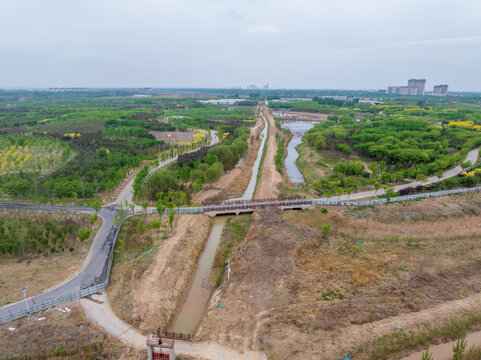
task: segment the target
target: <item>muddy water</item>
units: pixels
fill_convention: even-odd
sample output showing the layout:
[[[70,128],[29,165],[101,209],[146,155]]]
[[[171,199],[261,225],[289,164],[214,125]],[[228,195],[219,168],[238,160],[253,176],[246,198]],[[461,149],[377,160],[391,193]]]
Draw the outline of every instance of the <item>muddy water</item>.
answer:
[[[219,244],[223,229],[228,217],[222,216],[216,218],[205,248],[199,260],[197,270],[186,298],[172,329],[172,331],[192,334],[195,331],[196,327],[204,312],[213,290],[209,285],[209,277],[214,261],[216,250]]]
[[[214,289],[209,286],[209,277],[213,265],[216,252],[225,224],[230,217],[222,216],[216,217],[205,248],[199,260],[197,269],[186,297],[178,314],[171,331],[192,334],[195,332],[196,328],[206,309],[211,295]],[[265,126],[261,134],[262,139],[249,183],[242,197],[238,199],[247,200],[252,199],[256,185],[258,171],[267,135],[268,124],[264,118]]]
[[[458,341],[451,341],[451,342],[434,345],[430,345],[429,351],[432,353],[435,360],[451,360],[453,357],[453,346],[455,346]],[[472,346],[481,346],[481,331],[477,331],[467,335],[466,338],[467,344],[467,348],[470,348]],[[402,358],[401,360],[421,360],[423,351],[419,351]]]
[[[297,166],[297,159],[299,155],[296,149],[302,142],[302,138],[306,132],[314,126],[317,122],[305,121],[281,121],[281,127],[290,130],[293,136],[287,147],[287,155],[285,159],[286,172],[289,178],[296,187],[304,182],[304,178],[302,174]]]

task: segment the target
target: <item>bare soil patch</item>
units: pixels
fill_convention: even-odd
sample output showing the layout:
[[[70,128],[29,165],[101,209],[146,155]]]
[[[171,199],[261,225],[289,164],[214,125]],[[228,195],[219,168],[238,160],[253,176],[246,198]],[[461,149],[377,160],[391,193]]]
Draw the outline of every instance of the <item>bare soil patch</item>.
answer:
[[[159,239],[154,239],[155,234],[148,235],[153,239],[155,245],[150,250],[127,256],[128,261],[115,264],[112,271],[111,284],[108,289],[108,295],[113,311],[122,319],[137,328],[144,333],[154,333],[158,327],[163,331],[167,330],[183,300],[184,296],[190,285],[190,281],[196,268],[198,258],[202,251],[209,234],[212,220],[204,215],[183,215],[175,217],[173,230],[166,229],[162,230],[163,236]],[[154,219],[158,219],[158,216],[148,216],[145,221],[148,225]]]
[[[31,317],[5,324],[0,327],[0,357],[20,359],[61,359],[115,359],[134,360],[146,358],[146,352],[133,350],[116,340],[109,337],[93,325],[85,318],[81,309],[77,304],[70,304],[70,312],[57,310],[50,310],[38,313]]]
[[[67,249],[62,252],[48,253],[48,257],[43,254],[26,255],[22,258],[4,255],[0,256],[0,306],[19,301],[23,299],[22,286],[27,287],[27,296],[33,296],[55,287],[61,284],[77,273],[83,266],[87,256],[90,245],[93,240],[98,229],[102,223],[102,219],[99,217],[92,229],[89,239],[84,241],[82,246],[79,242],[72,252]],[[85,227],[91,226],[88,221],[89,215],[81,214],[45,213],[41,214],[36,212],[22,212],[0,211],[0,216],[5,217],[17,217],[21,219],[24,216],[38,219],[58,221],[62,222],[68,219],[74,219],[85,225]]]
[[[396,331],[394,327],[413,327],[426,319],[440,319],[463,309],[473,305],[481,292],[480,258],[481,217],[478,213],[481,194],[471,194],[463,196],[448,197],[371,208],[349,209],[329,209],[327,213],[316,210],[283,213],[268,209],[258,212],[245,240],[235,252],[230,282],[225,282],[218,294],[222,308],[212,306],[201,323],[197,335],[200,340],[219,342],[234,347],[266,351],[272,359],[337,359],[355,350],[366,341]],[[370,359],[369,354],[362,354],[363,358]],[[403,214],[417,214],[403,218]]]
[[[182,142],[186,143],[190,142],[195,133],[196,132],[190,131],[186,132],[178,131],[165,131],[167,132],[154,131],[150,130],[149,133],[154,136],[156,140],[162,140],[168,143],[175,142]]]
[[[269,110],[263,107],[263,111],[269,123],[269,130],[267,142],[266,141],[267,150],[262,169],[260,180],[258,181],[255,193],[255,198],[276,198],[279,194],[277,187],[284,180],[277,170],[275,165],[274,158],[277,152],[278,145],[276,139],[276,135],[279,132],[275,125],[275,121]]]

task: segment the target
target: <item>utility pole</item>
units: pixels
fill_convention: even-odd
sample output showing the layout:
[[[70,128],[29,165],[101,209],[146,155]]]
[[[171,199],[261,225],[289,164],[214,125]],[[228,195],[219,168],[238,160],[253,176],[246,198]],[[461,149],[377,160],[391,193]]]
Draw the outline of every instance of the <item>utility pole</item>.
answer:
[[[30,316],[30,312],[27,299],[26,292],[26,287],[23,287],[23,292],[25,300],[26,308],[27,308],[27,312],[28,316]]]

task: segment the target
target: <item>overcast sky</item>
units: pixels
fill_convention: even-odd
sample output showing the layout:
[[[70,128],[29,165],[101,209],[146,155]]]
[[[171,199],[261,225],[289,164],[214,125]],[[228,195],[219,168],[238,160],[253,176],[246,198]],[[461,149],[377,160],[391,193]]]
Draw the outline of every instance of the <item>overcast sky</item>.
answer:
[[[428,91],[433,85],[447,83],[453,91],[481,91],[481,0],[174,0],[0,0],[0,87],[29,87],[74,86],[97,87],[226,87],[268,83],[275,88],[377,89],[392,85],[405,85],[408,78],[426,78]]]

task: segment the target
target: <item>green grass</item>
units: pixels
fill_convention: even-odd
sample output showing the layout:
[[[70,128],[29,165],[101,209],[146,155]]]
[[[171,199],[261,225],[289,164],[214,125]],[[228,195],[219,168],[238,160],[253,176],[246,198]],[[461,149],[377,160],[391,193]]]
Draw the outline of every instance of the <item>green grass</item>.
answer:
[[[429,344],[439,341],[449,341],[458,339],[463,337],[467,331],[477,329],[481,326],[481,310],[475,310],[466,312],[459,316],[451,319],[448,319],[436,326],[425,325],[425,328],[419,331],[412,331],[408,329],[402,330],[398,330],[389,335],[382,336],[373,341],[362,344],[356,352],[368,355],[370,360],[385,359],[390,356],[410,349],[414,350],[424,348]]]
[[[238,216],[230,219],[224,229],[221,242],[217,251],[214,263],[214,269],[218,274],[216,279],[215,286],[219,287],[223,280],[226,269],[228,259],[233,260],[233,250],[243,242],[253,220],[252,216]]]
[[[269,127],[268,127],[266,135],[266,139],[265,141],[263,150],[261,158],[257,175],[256,184],[256,190],[259,183],[259,181],[262,175],[262,171],[267,151],[268,145],[269,131],[270,131]]]

